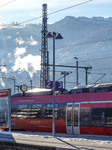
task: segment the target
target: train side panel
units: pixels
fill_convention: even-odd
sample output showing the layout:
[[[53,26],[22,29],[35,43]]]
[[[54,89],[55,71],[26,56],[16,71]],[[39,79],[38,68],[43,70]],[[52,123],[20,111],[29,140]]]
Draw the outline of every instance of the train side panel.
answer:
[[[88,103],[82,103],[81,106],[80,111],[81,109],[80,118],[80,133],[83,134],[101,135],[112,135],[112,101],[102,101],[94,102],[92,101]]]
[[[35,119],[32,120],[28,119],[13,119],[11,120],[12,124],[12,130],[28,131],[37,132],[52,132],[52,120],[49,120],[45,119],[47,120],[41,119],[43,120]],[[56,133],[66,133],[66,121],[64,120],[56,120],[55,123]]]
[[[112,92],[100,92],[98,93],[83,93],[77,94],[57,95],[55,98],[56,108],[56,112],[57,116],[55,121],[56,133],[66,133],[66,109],[67,103],[80,103],[80,134],[84,134],[103,135],[112,135]],[[53,99],[52,95],[50,96],[42,96],[24,97],[12,98],[12,105],[18,105],[16,109],[20,108],[22,104],[25,107],[26,104],[32,118],[26,117],[26,119],[22,116],[24,118],[16,118],[12,117],[12,129],[17,130],[17,129],[22,130],[29,131],[48,132],[52,132],[52,104],[52,99]],[[41,110],[39,105],[42,105],[42,116],[41,118],[39,113]],[[38,109],[34,108],[34,104],[36,104],[35,107],[37,104]],[[18,112],[22,112],[24,110],[18,110]],[[33,113],[37,111],[37,114]],[[22,114],[18,114],[18,116],[21,115]]]

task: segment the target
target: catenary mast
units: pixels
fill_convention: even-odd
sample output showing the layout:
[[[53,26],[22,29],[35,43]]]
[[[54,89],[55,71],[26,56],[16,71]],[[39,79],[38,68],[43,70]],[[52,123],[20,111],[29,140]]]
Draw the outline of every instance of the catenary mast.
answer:
[[[45,81],[48,81],[49,79],[49,58],[48,45],[48,41],[46,37],[45,39],[45,35],[46,35],[48,31],[47,30],[47,18],[48,20],[47,15],[47,4],[43,4],[42,7],[42,32],[41,30],[42,35],[41,48],[41,66],[40,81],[40,86],[41,88],[45,88]]]

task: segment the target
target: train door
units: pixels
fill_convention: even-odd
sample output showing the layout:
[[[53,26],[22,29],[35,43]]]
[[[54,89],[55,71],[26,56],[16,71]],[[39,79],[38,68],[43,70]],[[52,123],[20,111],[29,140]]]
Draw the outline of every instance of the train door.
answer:
[[[80,134],[80,103],[74,103],[73,110],[73,129],[74,131],[73,130],[74,134]]]
[[[67,134],[73,134],[73,103],[67,103],[66,112],[66,124]]]
[[[66,124],[67,134],[80,134],[80,103],[67,103],[66,112]]]

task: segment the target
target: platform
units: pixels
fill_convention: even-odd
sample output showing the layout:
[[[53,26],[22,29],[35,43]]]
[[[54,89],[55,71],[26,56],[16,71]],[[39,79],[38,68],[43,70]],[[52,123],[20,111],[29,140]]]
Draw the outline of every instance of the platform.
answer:
[[[0,146],[3,145],[5,146],[6,145],[10,147],[11,145],[14,146],[10,149],[12,149],[17,146],[19,150],[37,150],[35,149],[42,150],[48,150],[46,149],[53,150],[73,150],[71,149],[80,150],[104,150],[108,149],[111,150],[112,148],[112,137],[110,136],[101,136],[83,135],[73,135],[61,134],[57,134],[53,137],[51,133],[47,133],[29,132],[4,132],[0,132]],[[4,148],[3,150],[5,150]]]

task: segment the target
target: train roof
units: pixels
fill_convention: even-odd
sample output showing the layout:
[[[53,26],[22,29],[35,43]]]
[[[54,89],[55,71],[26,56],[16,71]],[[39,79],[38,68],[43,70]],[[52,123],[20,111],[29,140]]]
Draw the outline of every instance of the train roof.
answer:
[[[10,97],[21,97],[25,96],[23,97],[35,96],[48,95],[52,95],[52,89],[46,89],[37,88],[29,90],[24,93],[20,91],[21,92],[15,93]]]
[[[70,93],[74,94],[75,93],[90,93],[99,92],[103,92],[112,91],[112,83],[102,83],[100,84],[95,84],[91,85],[83,86],[74,87],[74,88],[70,90]]]
[[[64,89],[60,91],[55,91],[56,96],[57,95],[64,94],[70,94],[85,93],[90,93],[101,92],[105,92],[112,91],[112,83],[102,83],[100,84],[96,84],[92,85],[82,86],[75,87],[69,91],[68,91],[65,89]],[[29,90],[24,93],[22,92],[15,93],[11,96],[14,97],[21,97],[25,96],[23,97],[38,96],[42,96],[51,95],[53,94],[52,89],[46,89],[38,88],[34,88],[36,89]]]

